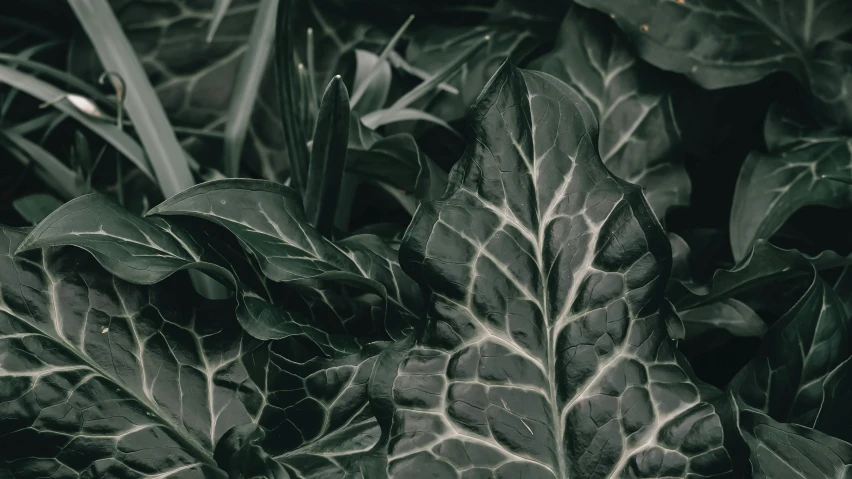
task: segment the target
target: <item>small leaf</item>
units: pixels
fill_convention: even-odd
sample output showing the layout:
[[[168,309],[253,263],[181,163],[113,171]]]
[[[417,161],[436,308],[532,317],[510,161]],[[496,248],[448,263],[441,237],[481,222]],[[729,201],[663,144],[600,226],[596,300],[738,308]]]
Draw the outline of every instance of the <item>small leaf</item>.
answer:
[[[26,220],[34,225],[40,222],[51,213],[62,205],[60,201],[51,195],[47,194],[33,194],[15,200],[12,205],[18,213]]]
[[[350,120],[349,98],[347,90],[339,74],[333,78],[323,95],[313,139],[307,183],[304,198],[305,211],[310,222],[326,237],[330,237],[338,204],[346,159]]]
[[[819,205],[840,208],[852,206],[852,193],[847,185],[834,181],[824,181],[823,177],[849,173],[849,166],[852,161],[852,137],[843,136],[832,130],[803,130],[786,126],[796,120],[788,118],[789,114],[776,106],[771,109],[766,119],[765,134],[769,148],[768,153],[752,152],[743,165],[736,185],[730,222],[731,243],[735,259],[740,260],[747,255],[753,243],[759,239],[769,239],[794,212],[808,205]]]
[[[351,105],[354,111],[362,115],[381,109],[387,100],[390,91],[392,75],[390,64],[373,53],[365,50],[355,49],[356,69],[353,89],[355,93],[351,99]]]
[[[740,412],[738,425],[751,451],[752,478],[758,479],[804,478],[811,479],[833,479],[845,477],[846,473],[852,466],[852,446],[848,443],[807,427],[775,421],[767,415],[749,410]]]
[[[743,337],[763,337],[768,328],[765,322],[748,306],[741,302],[734,299],[726,299],[690,309],[680,311],[680,317],[684,323],[686,332],[686,337],[688,341],[696,340],[708,331],[715,330],[724,330],[734,336]]]

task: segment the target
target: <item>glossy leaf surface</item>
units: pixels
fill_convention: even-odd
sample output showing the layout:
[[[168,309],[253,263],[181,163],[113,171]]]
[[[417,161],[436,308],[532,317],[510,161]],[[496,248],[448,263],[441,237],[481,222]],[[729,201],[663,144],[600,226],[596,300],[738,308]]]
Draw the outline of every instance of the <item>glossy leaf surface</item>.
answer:
[[[457,470],[474,470],[495,476],[562,477],[691,477],[695,475],[725,475],[730,468],[718,418],[678,361],[659,309],[672,258],[668,241],[638,188],[611,176],[596,153],[597,125],[591,110],[579,94],[550,75],[516,69],[505,63],[480,95],[470,121],[476,138],[453,170],[447,194],[439,201],[422,204],[399,250],[403,266],[429,294],[427,331],[388,374],[393,375],[391,401],[394,411],[388,425],[388,474],[404,478],[416,473],[457,477]]]

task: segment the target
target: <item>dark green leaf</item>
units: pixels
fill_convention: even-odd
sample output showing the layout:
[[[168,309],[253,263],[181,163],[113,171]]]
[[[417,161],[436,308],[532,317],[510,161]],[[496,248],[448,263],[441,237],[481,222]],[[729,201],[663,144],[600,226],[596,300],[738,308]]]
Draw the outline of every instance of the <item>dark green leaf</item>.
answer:
[[[33,194],[15,200],[12,205],[18,213],[26,220],[34,225],[40,222],[51,213],[63,204],[53,196],[48,194]]]
[[[303,284],[308,280],[321,280],[352,286],[380,296],[393,303],[392,308],[411,312],[415,317],[420,315],[420,305],[414,299],[399,298],[396,292],[410,290],[417,287],[401,271],[395,257],[395,252],[385,245],[380,250],[377,245],[380,241],[347,241],[339,246],[326,239],[309,225],[302,210],[296,192],[285,186],[261,180],[240,179],[212,181],[189,189],[171,198],[149,211],[148,215],[173,215],[197,217],[223,226],[236,236],[240,243],[255,259],[266,276],[276,282]],[[394,322],[391,337],[405,334],[411,323],[406,323],[404,318],[390,316],[385,320]]]
[[[658,217],[663,218],[669,207],[688,205],[691,191],[691,182],[681,162],[681,126],[675,116],[674,93],[679,84],[673,78],[658,71],[638,59],[622,34],[610,20],[599,14],[573,5],[563,22],[554,49],[531,64],[530,68],[547,72],[566,82],[580,92],[592,108],[599,122],[600,132],[598,147],[602,160],[609,170],[617,176],[642,187],[649,202]]]
[[[350,146],[346,169],[367,178],[382,181],[407,193],[411,193],[418,199],[438,199],[446,188],[447,174],[421,151],[413,137],[405,132],[384,138],[378,139],[370,145],[368,149],[354,148]]]
[[[752,478],[759,479],[803,478],[812,479],[833,479],[846,477],[852,464],[852,444],[837,439],[810,428],[778,422],[767,416],[757,412],[747,410],[741,412],[739,418],[739,427],[745,438],[751,451]]]
[[[534,33],[526,29],[508,25],[482,25],[473,28],[465,27],[457,27],[431,26],[416,33],[406,50],[405,57],[412,66],[434,75],[446,65],[462,51],[472,46],[484,36],[488,36],[489,40],[484,47],[458,67],[453,69],[454,75],[447,82],[458,89],[459,93],[437,92],[436,96],[428,101],[426,110],[447,121],[453,121],[464,117],[469,107],[476,99],[485,84],[507,57],[516,62],[522,61],[539,42]]]
[[[333,78],[323,95],[313,139],[304,200],[305,211],[309,220],[325,237],[331,237],[331,230],[338,207],[338,203],[346,160],[350,119],[349,99],[347,90],[339,74]]]
[[[844,126],[852,127],[852,71],[848,67],[852,58],[852,46],[844,35],[852,29],[852,4],[845,0],[743,0],[722,2],[714,0],[655,0],[647,1],[625,0],[579,0],[580,4],[601,10],[611,15],[634,43],[645,60],[658,67],[684,74],[704,88],[715,89],[752,83],[778,71],[788,72],[809,88],[824,113]]]
[[[394,374],[392,393],[381,393],[382,404],[394,407],[383,432],[388,438],[388,474],[397,477],[446,477],[471,468],[493,477],[726,477],[731,470],[719,419],[677,357],[660,310],[671,261],[669,242],[638,188],[609,174],[595,151],[597,131],[593,112],[578,93],[550,75],[516,69],[505,63],[488,84],[473,109],[471,123],[475,136],[452,172],[447,194],[439,201],[422,203],[406,235],[399,255],[403,266],[429,295],[427,328],[398,364],[374,373],[387,385]]]
[[[800,424],[846,440],[852,439],[852,433],[848,426],[850,418],[849,405],[852,400],[852,388],[838,389],[837,380],[848,377],[852,371],[852,338],[849,318],[838,296],[818,275],[814,275],[814,280],[807,292],[790,310],[768,329],[760,349],[751,361],[731,382],[730,388],[740,399],[745,407],[757,410],[780,422]]]
[[[818,270],[843,266],[852,263],[852,258],[840,256],[832,251],[824,251],[816,256],[807,256],[796,250],[787,250],[776,247],[763,240],[758,240],[748,257],[733,268],[717,270],[708,284],[700,284],[690,281],[673,280],[668,284],[666,296],[681,311],[733,297],[739,294],[788,279],[810,275],[815,267]]]
[[[691,309],[680,311],[679,315],[685,326],[687,340],[695,340],[710,330],[724,330],[735,336],[744,337],[762,337],[768,328],[765,322],[747,305],[734,299],[725,299]]]
[[[285,140],[291,173],[291,184],[297,191],[301,192],[305,190],[308,174],[309,160],[307,145],[308,134],[304,131],[306,121],[296,103],[308,92],[301,91],[297,67],[296,34],[295,30],[296,20],[294,3],[299,3],[298,0],[280,0],[277,16],[277,24],[273,54],[275,59],[274,68],[280,112],[283,123]]]
[[[832,130],[815,130],[799,123],[777,106],[770,109],[764,129],[769,153],[752,152],[743,165],[737,182],[730,222],[731,244],[736,260],[745,257],[756,240],[770,238],[794,212],[807,205],[822,205],[837,208],[852,206],[852,189],[843,183],[823,180],[821,176],[830,175],[849,174],[849,166],[852,161],[852,137],[843,136]]]
[[[363,115],[382,108],[387,100],[390,90],[392,75],[390,64],[386,60],[380,59],[378,55],[368,51],[356,49],[356,70],[353,88],[355,92],[352,97],[353,108],[358,114]]]

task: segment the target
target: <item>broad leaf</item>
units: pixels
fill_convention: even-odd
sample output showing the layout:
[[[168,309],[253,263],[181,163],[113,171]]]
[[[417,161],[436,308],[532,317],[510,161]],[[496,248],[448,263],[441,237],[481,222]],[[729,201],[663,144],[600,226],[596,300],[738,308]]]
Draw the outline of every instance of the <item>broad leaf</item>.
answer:
[[[251,338],[245,337],[235,321],[227,321],[228,308],[215,310],[194,309],[187,300],[187,291],[171,285],[153,288],[130,285],[104,272],[87,253],[72,249],[48,249],[18,257],[12,255],[26,234],[22,231],[3,227],[0,231],[0,352],[0,433],[0,473],[16,477],[73,477],[86,476],[139,477],[226,477],[213,462],[213,444],[232,426],[257,422],[264,403],[260,389],[252,382],[241,356],[251,348]]]
[[[130,285],[108,274],[87,253],[69,248],[51,248],[21,256],[12,255],[26,232],[3,227],[0,237],[0,371],[0,415],[0,473],[16,477],[228,477],[216,467],[222,442],[235,435],[226,431],[262,428],[267,437],[262,446],[290,471],[300,471],[302,477],[325,478],[327,472],[343,466],[331,457],[357,456],[370,448],[379,437],[379,428],[367,405],[367,379],[384,344],[371,344],[358,353],[336,359],[310,358],[310,352],[291,341],[260,342],[245,335],[228,311],[217,303],[199,303],[172,278],[154,287]],[[229,460],[218,464],[228,470]]]
[[[742,401],[743,407],[758,410],[781,422],[798,424],[813,428],[848,441],[852,438],[849,428],[849,405],[852,400],[852,388],[848,388],[848,377],[852,371],[852,338],[849,317],[836,294],[818,275],[814,275],[814,280],[808,291],[785,315],[775,322],[765,335],[760,349],[751,361],[731,382],[730,388]],[[847,382],[845,388],[838,388],[838,380]]]
[[[852,4],[845,0],[739,0],[735,1],[695,0],[672,1],[668,0],[579,0],[580,4],[609,13],[633,42],[644,59],[658,67],[684,74],[703,87],[713,89],[722,88],[755,82],[774,72],[782,71],[790,73],[809,89],[824,114],[847,127],[852,126],[852,71],[848,68],[852,55],[852,46],[845,35],[852,29]]]
[[[804,478],[811,479],[831,479],[847,477],[852,464],[852,444],[845,442],[812,429],[793,424],[780,423],[761,413],[750,411],[741,411],[739,418],[739,427],[751,451],[750,460],[754,479]]]
[[[575,88],[591,106],[598,120],[600,130],[598,148],[603,162],[612,173],[621,178],[642,187],[649,203],[659,218],[663,218],[667,209],[673,206],[688,205],[691,191],[690,180],[681,162],[681,128],[675,115],[674,94],[679,82],[639,60],[622,34],[610,20],[599,14],[573,5],[563,22],[553,50],[531,63],[530,68],[550,73]]]
[[[452,476],[468,470],[495,477],[664,477],[725,476],[731,469],[718,418],[680,363],[659,308],[672,259],[667,239],[638,188],[609,174],[595,151],[597,132],[593,113],[579,94],[551,75],[516,69],[505,63],[486,87],[472,111],[473,138],[466,153],[453,169],[447,194],[439,201],[422,203],[400,249],[401,264],[429,294],[428,325],[413,347],[405,350],[397,368],[377,369],[378,382],[392,382],[392,393],[379,396],[393,408],[383,431],[389,439],[387,472],[393,477]]]
[[[852,189],[840,182],[824,180],[821,176],[850,175],[849,165],[852,161],[852,137],[844,136],[832,130],[817,130],[790,117],[788,113],[776,106],[771,109],[766,119],[765,130],[768,153],[752,152],[743,164],[736,186],[730,223],[731,244],[736,259],[740,259],[747,255],[751,246],[757,239],[769,239],[792,214],[804,206],[821,205],[838,208],[852,206]]]
[[[356,48],[354,52],[356,59],[356,70],[353,85],[353,94],[351,101],[353,110],[361,115],[380,109],[384,106],[389,94],[392,77],[391,67],[387,60],[381,59],[374,53]],[[360,90],[364,90],[359,97],[355,97]]]
[[[343,176],[343,172],[346,162],[350,117],[348,92],[340,76],[336,75],[330,82],[323,96],[317,119],[310,156],[310,161],[304,200],[305,210],[308,218],[321,234],[329,237],[338,207]]]

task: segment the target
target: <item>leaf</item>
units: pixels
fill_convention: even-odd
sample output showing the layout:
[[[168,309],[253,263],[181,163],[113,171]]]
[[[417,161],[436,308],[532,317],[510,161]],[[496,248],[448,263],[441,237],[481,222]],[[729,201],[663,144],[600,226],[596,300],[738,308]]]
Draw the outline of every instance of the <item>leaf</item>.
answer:
[[[228,477],[213,462],[213,444],[232,426],[257,421],[263,404],[261,392],[251,379],[241,355],[252,347],[236,323],[222,318],[222,311],[195,309],[185,300],[187,291],[173,284],[155,288],[133,286],[107,274],[85,253],[68,249],[49,249],[23,257],[12,256],[25,235],[23,231],[2,227],[0,240],[0,382],[4,385],[0,394],[0,473],[16,477],[91,475],[125,477],[169,475],[179,477]]]
[[[27,221],[35,225],[41,221],[52,212],[63,204],[53,196],[48,194],[32,194],[15,200],[12,205],[18,213]]]
[[[489,79],[507,57],[519,63],[540,43],[533,32],[528,29],[505,25],[481,25],[474,27],[429,26],[415,33],[405,52],[405,59],[415,68],[432,75],[441,70],[464,49],[468,48],[481,38],[487,35],[489,39],[481,50],[453,69],[453,76],[447,80],[448,84],[458,90],[458,94],[440,92],[433,98],[426,100],[428,106],[423,109],[448,122],[463,118]]]
[[[402,318],[389,317],[389,320],[402,319],[389,331],[391,337],[404,336],[411,325],[403,320],[407,317],[419,317],[422,307],[415,294],[399,303],[395,292],[416,288],[410,279],[402,273],[390,247],[379,250],[376,242],[365,244],[351,241],[340,247],[326,239],[309,225],[301,208],[296,192],[285,186],[261,180],[240,179],[211,181],[189,189],[167,200],[149,211],[148,215],[175,215],[197,217],[224,227],[236,236],[242,246],[255,258],[264,274],[273,281],[298,285],[310,280],[320,280],[353,286],[387,299],[393,307],[410,312]],[[374,269],[381,263],[387,268]],[[385,274],[389,269],[392,274]]]
[[[720,421],[676,356],[660,307],[671,260],[669,242],[638,188],[611,176],[596,153],[596,123],[592,111],[578,93],[548,74],[515,69],[507,62],[491,79],[471,112],[472,135],[466,153],[452,170],[449,189],[441,200],[421,204],[400,248],[401,265],[428,293],[428,324],[414,346],[404,350],[401,362],[373,373],[377,380],[393,384],[391,393],[381,394],[391,419],[382,427],[388,442],[388,474],[393,477],[446,476],[473,469],[494,477],[679,477],[728,475],[731,463],[724,449]]]
[[[342,477],[344,472],[358,469],[357,460],[375,444],[381,433],[367,401],[368,380],[379,353],[385,344],[373,344],[357,354],[334,360],[318,358],[301,365],[287,358],[274,343],[270,343],[271,348],[260,348],[258,358],[269,367],[271,382],[266,385],[281,392],[268,397],[274,401],[266,409],[260,423],[262,430],[249,425],[235,429],[222,439],[216,450],[217,462],[235,477],[256,477],[232,472],[236,469],[251,470],[257,465],[274,470],[268,459],[273,459],[279,464],[293,477],[317,478]]]
[[[679,84],[672,78],[657,71],[637,58],[632,48],[610,20],[594,12],[572,5],[563,22],[553,50],[533,62],[529,68],[550,73],[576,89],[590,105],[598,120],[600,131],[598,146],[603,163],[616,176],[642,187],[649,203],[659,218],[663,218],[670,207],[689,205],[691,190],[690,178],[681,162],[682,150],[681,126],[675,114],[675,92]]]
[[[775,72],[784,71],[794,76],[810,90],[820,108],[829,117],[846,127],[852,126],[852,96],[848,92],[852,83],[852,72],[848,68],[852,46],[844,36],[852,27],[852,7],[846,0],[788,0],[768,2],[753,0],[722,2],[699,0],[637,2],[632,0],[581,0],[579,4],[601,10],[611,15],[637,48],[643,59],[660,68],[683,74],[704,88],[715,89],[753,83]]]
[[[21,73],[0,64],[0,80],[43,101],[48,103],[77,120],[113,146],[129,159],[149,178],[154,179],[154,175],[143,150],[133,139],[115,127],[93,119],[74,106],[68,98],[69,94],[33,76]]]
[[[0,473],[12,477],[70,476],[129,477],[229,477],[214,460],[237,430],[262,428],[268,438],[262,446],[290,471],[304,471],[301,477],[324,478],[323,473],[343,463],[344,454],[355,454],[372,446],[380,434],[367,404],[367,380],[378,355],[386,344],[375,343],[354,354],[335,359],[305,357],[296,343],[285,341],[260,342],[245,336],[227,309],[211,302],[192,307],[191,292],[172,279],[152,288],[130,285],[104,272],[89,255],[78,250],[49,248],[23,257],[11,255],[26,232],[0,226],[0,380],[4,386],[0,393]]]
[[[259,6],[252,26],[246,54],[241,60],[240,66],[229,103],[225,130],[224,153],[224,162],[226,174],[232,177],[238,176],[242,151],[251,121],[251,116],[260,93],[260,86],[266,72],[271,53],[275,31],[278,0],[263,0]],[[207,41],[210,42],[232,0],[217,0],[216,15],[211,23]]]
[[[350,147],[348,151],[347,170],[367,178],[379,180],[403,191],[413,193],[417,199],[438,199],[446,188],[447,176],[445,172],[423,153],[412,136],[404,132],[376,140],[366,149]]]
[[[297,99],[302,97],[306,92],[302,92],[296,67],[295,24],[296,17],[294,4],[297,0],[280,0],[277,15],[277,27],[275,31],[274,65],[275,83],[278,87],[279,113],[283,120],[285,143],[287,147],[288,157],[291,174],[291,185],[299,192],[303,192],[307,181],[309,162],[309,154],[306,147],[307,139],[307,134],[304,130],[305,120],[299,112],[297,105]]]
[[[402,109],[387,109],[377,110],[363,116],[362,121],[367,128],[375,129],[393,123],[405,121],[426,121],[441,126],[449,132],[460,138],[461,136],[452,126],[438,117],[423,111],[415,109],[404,108]]]
[[[801,125],[791,125],[794,119],[787,117],[787,113],[776,106],[768,113],[764,129],[769,153],[752,152],[744,163],[737,181],[730,221],[731,243],[735,258],[740,259],[746,255],[754,241],[771,237],[795,211],[809,205],[820,205],[839,208],[852,206],[852,193],[847,185],[821,179],[825,175],[847,174],[852,157],[852,137],[841,136],[833,130],[813,130]]]
[[[50,246],[73,245],[87,250],[109,271],[125,280],[139,284],[150,285],[161,281],[175,272],[193,265],[196,261],[175,237],[147,221],[130,213],[100,194],[95,193],[79,197],[68,202],[49,215],[31,231],[21,243],[17,252],[39,249]]]
[[[338,205],[346,160],[350,120],[349,98],[347,90],[339,74],[333,78],[324,93],[314,134],[304,199],[305,211],[310,222],[325,236],[330,237]]]
[[[739,414],[739,427],[751,450],[751,465],[754,479],[771,479],[793,477],[815,479],[844,477],[852,464],[852,445],[809,428],[793,424],[780,423],[761,413],[745,410]]]
[[[124,83],[124,104],[145,149],[158,183],[165,197],[169,197],[193,185],[195,182],[190,171],[186,153],[179,144],[163,108],[141,64],[110,7],[106,0],[69,0],[69,4],[91,40],[105,69],[118,73]]]
[[[354,94],[351,99],[352,108],[359,114],[363,115],[382,108],[387,100],[390,90],[392,75],[390,64],[372,52],[360,49],[355,49],[356,63],[355,79],[353,85]]]
[[[716,302],[679,312],[679,316],[684,323],[686,332],[686,339],[690,341],[695,340],[708,331],[722,329],[734,336],[743,337],[762,337],[768,328],[765,322],[747,305],[734,299],[725,299]]]
[[[81,178],[72,170],[41,146],[16,133],[6,130],[0,130],[0,141],[8,144],[7,148],[11,154],[26,166],[32,164],[36,165],[35,171],[42,180],[61,196],[65,198],[72,198],[80,194],[82,187]]]
[[[745,407],[757,410],[780,422],[800,424],[849,441],[852,437],[847,425],[850,418],[848,405],[852,399],[852,389],[837,389],[835,377],[848,377],[852,369],[852,340],[849,317],[836,293],[815,273],[814,279],[809,289],[792,308],[769,328],[757,353],[732,381],[729,387],[739,398]]]
[[[668,284],[666,296],[678,309],[682,311],[733,297],[742,293],[785,280],[812,274],[814,268],[818,270],[843,266],[849,264],[852,258],[841,256],[832,251],[824,251],[816,256],[807,256],[797,250],[778,248],[763,240],[758,240],[748,257],[732,268],[716,270],[708,284],[700,284],[690,281],[673,280]]]

